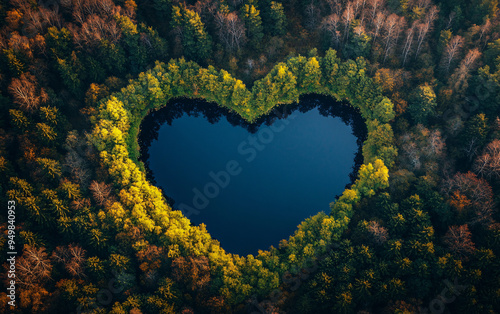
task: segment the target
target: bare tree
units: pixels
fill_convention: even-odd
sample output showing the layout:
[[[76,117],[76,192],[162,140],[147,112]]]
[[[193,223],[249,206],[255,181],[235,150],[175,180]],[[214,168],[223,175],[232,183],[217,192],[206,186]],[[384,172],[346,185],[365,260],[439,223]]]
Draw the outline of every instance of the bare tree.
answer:
[[[487,32],[488,33],[489,33],[492,27],[492,25],[490,19],[486,19],[485,23],[482,26],[481,25],[479,42],[482,43],[484,37],[484,41],[483,50],[488,40]]]
[[[195,5],[194,6],[194,11],[196,11],[200,17],[203,23],[206,25],[215,18],[216,15],[218,10],[218,2],[210,0],[204,0],[200,1],[196,1]]]
[[[421,23],[417,25],[417,47],[415,55],[415,58],[417,58],[419,54],[422,44],[425,38],[429,32],[430,28],[430,24],[426,23]]]
[[[429,10],[429,11],[425,18],[424,23],[418,25],[417,28],[417,47],[415,55],[416,59],[420,53],[424,40],[433,26],[434,22],[438,16],[439,10],[436,6],[432,6]]]
[[[82,24],[80,29],[71,28],[75,43],[78,47],[83,48],[93,47],[99,44],[102,39],[107,39],[112,42],[115,43],[120,39],[122,34],[120,29],[114,20],[110,19],[106,20],[95,14],[87,17],[87,18]]]
[[[395,36],[397,29],[399,20],[397,15],[393,14],[392,14],[387,17],[387,18],[384,25],[385,35],[384,33],[385,47],[384,59],[383,61],[385,64],[386,59],[389,54],[389,52],[392,48],[395,43]]]
[[[385,0],[368,0],[368,3],[370,7],[371,13],[371,17],[373,21],[380,9],[381,8],[383,7]]]
[[[351,23],[354,18],[354,11],[352,2],[348,2],[346,7],[341,17],[342,22],[344,25],[344,32],[346,43],[348,42],[349,36],[349,31],[350,25]]]
[[[375,17],[372,21],[373,29],[373,38],[374,36],[373,42],[375,42],[381,31],[384,26],[384,24],[386,17],[385,13],[382,11],[381,11],[377,13]]]
[[[467,173],[457,173],[451,178],[443,182],[441,186],[443,192],[450,196],[458,191],[461,195],[465,195],[472,203],[471,209],[472,207],[476,216],[469,221],[470,225],[478,223],[485,225],[490,225],[493,221],[492,215],[493,216],[495,205],[493,198],[494,195],[491,187],[486,180],[482,178],[478,178],[476,174],[469,172]]]
[[[232,52],[239,50],[242,44],[246,41],[245,32],[245,28],[242,22],[236,13],[232,12],[226,15],[218,11],[216,18],[216,22],[218,30],[218,34],[221,41],[225,44],[226,48]]]
[[[320,17],[320,13],[313,1],[311,3],[306,6],[304,11],[305,17],[305,27],[310,30],[314,30],[316,27],[318,23],[318,21]]]
[[[404,44],[402,55],[403,59],[402,65],[404,66],[406,62],[407,58],[411,52],[413,41],[413,40],[415,33],[416,26],[416,22],[414,22],[410,28],[406,31],[406,38]]]
[[[452,63],[456,58],[458,55],[460,50],[463,45],[464,41],[463,37],[459,35],[455,35],[450,41],[447,45],[444,51],[441,62],[441,66],[445,71],[447,74],[449,70]]]
[[[446,20],[447,24],[445,28],[446,29],[450,29],[453,22],[456,16],[456,12],[454,11],[452,11],[449,15],[447,19]]]
[[[17,270],[16,277],[19,284],[26,287],[32,287],[49,279],[52,271],[52,266],[45,250],[45,248],[37,248],[26,245],[22,256],[17,261]]]
[[[459,67],[450,79],[451,84],[452,84],[455,91],[462,90],[462,91],[466,89],[468,85],[467,83],[469,75],[472,70],[475,66],[477,61],[481,55],[478,48],[469,51],[465,57],[461,62]]]
[[[388,231],[385,227],[381,226],[378,222],[374,221],[370,221],[368,225],[368,230],[372,235],[375,242],[379,244],[383,244],[384,243],[388,240],[389,236]]]
[[[32,111],[35,110],[40,104],[46,102],[48,99],[48,95],[42,87],[38,92],[38,84],[36,78],[28,72],[23,74],[18,78],[14,78],[8,88],[8,90],[14,98],[14,103],[18,104],[22,110]]]
[[[365,0],[353,0],[353,7],[354,15],[355,17],[360,15],[361,12],[364,5]]]
[[[459,226],[450,226],[448,230],[443,239],[443,241],[448,247],[451,251],[462,256],[469,255],[475,251],[475,245],[471,239],[471,232],[470,232],[467,224]]]
[[[86,258],[85,257],[86,251],[78,245],[71,244],[67,246],[60,246],[56,247],[51,257],[55,262],[63,263],[65,267],[69,274],[76,277],[84,277],[84,271]]]
[[[338,47],[340,44],[342,36],[341,34],[340,27],[340,19],[338,15],[336,14],[331,14],[323,19],[322,26],[323,30],[330,34],[330,36],[331,40],[335,47]]]
[[[325,0],[328,5],[330,9],[331,14],[336,14],[339,16],[341,15],[342,9],[342,5],[341,0]]]
[[[92,195],[97,204],[101,205],[101,206],[106,204],[109,200],[109,198],[111,194],[111,186],[103,182],[99,183],[95,181],[92,181],[89,187],[89,189],[92,193]]]
[[[494,140],[486,146],[484,150],[482,155],[477,158],[474,163],[473,168],[474,172],[481,176],[489,179],[493,178],[500,179],[500,140]]]
[[[439,157],[442,155],[445,148],[446,147],[445,140],[442,138],[440,130],[435,130],[430,133],[430,134],[428,138],[426,148],[425,146],[424,153],[427,155],[431,157]]]

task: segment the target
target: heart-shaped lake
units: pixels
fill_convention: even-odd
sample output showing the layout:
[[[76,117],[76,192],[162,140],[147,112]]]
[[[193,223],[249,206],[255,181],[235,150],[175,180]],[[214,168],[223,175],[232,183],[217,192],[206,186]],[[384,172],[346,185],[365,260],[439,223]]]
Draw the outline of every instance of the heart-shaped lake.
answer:
[[[150,178],[162,189],[175,209],[180,209],[195,224],[204,223],[212,237],[218,240],[226,251],[242,255],[256,254],[259,249],[266,249],[291,235],[301,221],[321,211],[329,212],[329,204],[351,183],[362,160],[361,145],[366,136],[366,127],[363,120],[352,107],[338,103],[327,97],[312,95],[301,98],[299,104],[285,106],[251,125],[217,105],[198,100],[175,100],[160,110],[152,113],[143,120],[139,141],[141,145],[141,159],[147,166]]]

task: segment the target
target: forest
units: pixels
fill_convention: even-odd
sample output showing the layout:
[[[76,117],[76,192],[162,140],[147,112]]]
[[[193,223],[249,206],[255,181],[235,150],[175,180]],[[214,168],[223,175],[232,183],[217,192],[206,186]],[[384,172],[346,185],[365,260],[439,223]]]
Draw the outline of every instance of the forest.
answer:
[[[495,313],[500,312],[500,213],[500,16],[496,0],[83,0],[5,0],[0,5],[0,199],[4,209],[0,212],[0,253],[2,257],[0,313],[7,313]],[[192,225],[186,212],[172,209],[161,190],[148,180],[138,141],[142,119],[177,98],[201,99],[212,102],[251,123],[277,109],[299,102],[300,95],[322,94],[357,110],[367,125],[367,136],[362,148],[363,162],[352,185],[330,204],[329,209],[304,220],[289,238],[253,257],[228,253],[203,225]]]

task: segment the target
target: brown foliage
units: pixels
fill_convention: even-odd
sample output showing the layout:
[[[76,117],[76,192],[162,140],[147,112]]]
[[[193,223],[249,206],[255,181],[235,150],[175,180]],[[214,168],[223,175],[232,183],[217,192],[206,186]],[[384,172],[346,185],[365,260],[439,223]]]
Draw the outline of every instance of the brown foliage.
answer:
[[[457,254],[464,256],[470,254],[475,251],[475,245],[471,239],[471,233],[468,228],[467,224],[459,226],[450,226],[448,230],[443,239],[444,242],[450,250]]]
[[[467,173],[457,173],[454,177],[444,181],[442,185],[442,191],[449,196],[454,195],[458,195],[456,192],[464,196],[471,202],[471,206],[474,210],[475,218],[470,221],[471,224],[476,223],[480,223],[486,225],[490,225],[493,221],[492,217],[495,204],[493,198],[493,192],[491,187],[486,180],[479,178],[472,171]]]
[[[86,251],[78,245],[71,244],[67,246],[58,246],[54,251],[51,257],[55,261],[60,263],[64,263],[65,269],[73,276],[80,277],[84,277],[84,264],[86,260],[85,255]]]
[[[500,140],[494,140],[485,147],[483,154],[476,159],[473,165],[474,172],[483,177],[490,179],[494,178],[496,179],[500,179]]]
[[[110,200],[111,191],[111,186],[102,182],[101,183],[94,181],[92,181],[89,187],[89,189],[91,192],[94,199],[98,205],[102,206],[107,204]]]
[[[368,226],[368,230],[372,235],[375,242],[379,244],[385,243],[388,240],[389,236],[387,229],[379,224],[378,222],[374,221],[370,221]]]
[[[38,88],[38,84],[35,76],[29,73],[24,73],[18,78],[14,78],[8,88],[8,90],[14,98],[14,103],[18,104],[21,109],[28,111],[32,111],[38,108],[40,104],[45,102],[48,100],[48,96],[43,88]]]
[[[188,256],[190,257],[179,257],[175,259],[172,263],[172,275],[175,280],[184,284],[191,290],[194,291],[201,289],[207,286],[210,280],[210,271],[208,258],[204,256],[196,257]]]
[[[32,247],[28,245],[25,245],[23,255],[17,260],[16,267],[17,273],[16,275],[18,284],[23,287],[31,287],[44,282],[50,278],[52,266],[44,247],[38,248]]]

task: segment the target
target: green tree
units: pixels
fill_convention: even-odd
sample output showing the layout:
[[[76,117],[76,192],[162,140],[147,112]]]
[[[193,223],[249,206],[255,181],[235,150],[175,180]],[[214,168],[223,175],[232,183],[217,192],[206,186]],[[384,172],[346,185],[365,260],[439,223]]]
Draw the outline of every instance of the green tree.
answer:
[[[74,95],[78,95],[82,92],[81,87],[82,89],[81,75],[83,68],[77,55],[75,51],[73,51],[68,59],[63,59],[57,58],[57,67],[65,85]]]
[[[57,138],[57,133],[54,129],[54,128],[50,126],[45,123],[37,123],[36,126],[36,133],[41,141],[46,144],[55,144],[54,142]]]
[[[466,147],[471,144],[475,147],[480,149],[485,145],[488,139],[488,134],[489,130],[488,119],[483,112],[472,117],[466,122],[465,127],[460,137],[462,145]]]
[[[263,36],[263,32],[262,21],[260,16],[260,12],[254,5],[250,4],[245,4],[242,9],[242,13],[243,17],[242,19],[245,24],[247,37],[250,44],[253,48],[260,49]]]
[[[73,48],[72,41],[72,37],[70,31],[64,27],[60,29],[54,26],[47,28],[47,32],[45,35],[45,39],[47,47],[52,53],[54,58],[58,58],[65,59],[69,57],[71,53]]]
[[[52,179],[59,179],[62,175],[62,170],[59,162],[53,159],[45,158],[37,158],[36,161],[44,175]]]
[[[345,53],[348,58],[354,59],[358,57],[367,57],[371,50],[371,37],[367,33],[359,20],[355,20],[351,23],[351,27],[349,29],[350,34],[349,37],[349,41],[345,47]]]
[[[410,102],[409,106],[408,111],[411,117],[415,123],[420,123],[425,124],[430,116],[431,116],[435,113],[435,109],[437,105],[436,99],[436,95],[433,89],[429,84],[425,83],[425,84],[419,86],[415,89],[410,98]]]
[[[282,3],[276,1],[272,1],[270,7],[270,11],[269,16],[271,21],[270,26],[270,31],[273,36],[283,36],[286,32],[286,26],[287,22],[286,17]]]
[[[174,28],[179,28],[182,30],[182,34],[181,38],[184,49],[184,56],[189,59],[195,60],[201,62],[211,57],[212,45],[211,38],[206,31],[205,27],[198,14],[194,11],[188,9],[183,5],[181,5],[172,7],[172,19],[171,26]]]
[[[437,55],[439,56],[443,55],[444,52],[446,47],[450,41],[453,36],[453,35],[452,31],[448,30],[442,30],[440,33],[440,34],[437,46]]]
[[[9,114],[11,118],[11,123],[17,128],[23,132],[28,130],[30,125],[30,121],[28,117],[20,110],[14,109],[9,109]]]

